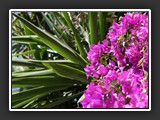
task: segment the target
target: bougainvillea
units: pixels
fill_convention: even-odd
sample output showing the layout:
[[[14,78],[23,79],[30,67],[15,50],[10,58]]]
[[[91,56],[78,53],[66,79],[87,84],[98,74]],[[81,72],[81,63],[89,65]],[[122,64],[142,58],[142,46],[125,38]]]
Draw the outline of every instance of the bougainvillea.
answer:
[[[94,78],[91,82],[87,87],[84,93],[84,98],[81,102],[83,108],[148,108],[148,17],[146,13],[143,14],[138,12],[128,13],[119,19],[119,24],[114,21],[107,35],[106,34],[106,39],[100,42],[96,45],[91,45],[91,47],[87,57],[90,62],[90,64],[85,67],[85,70],[87,77],[91,76]]]

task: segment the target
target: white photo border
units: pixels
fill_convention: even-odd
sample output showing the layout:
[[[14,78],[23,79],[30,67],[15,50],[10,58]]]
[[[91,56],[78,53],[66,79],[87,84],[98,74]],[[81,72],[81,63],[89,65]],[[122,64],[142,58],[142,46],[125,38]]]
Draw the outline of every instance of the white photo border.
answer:
[[[9,110],[12,111],[151,111],[151,10],[149,9],[10,9],[9,12]],[[27,12],[31,12],[36,11],[36,12],[47,11],[53,12],[68,11],[66,12],[73,11],[96,11],[94,12],[101,11],[103,12],[114,11],[118,12],[123,11],[127,11],[132,12],[136,11],[145,12],[149,12],[149,108],[147,109],[133,109],[135,108],[127,109],[118,109],[120,108],[112,109],[83,109],[85,108],[79,109],[12,109],[11,104],[11,99],[12,91],[11,93],[12,86],[11,88],[12,76],[12,72],[11,68],[12,62],[12,58],[11,54],[12,52],[11,48],[12,44],[11,33],[12,19],[12,12],[23,12],[23,11]]]

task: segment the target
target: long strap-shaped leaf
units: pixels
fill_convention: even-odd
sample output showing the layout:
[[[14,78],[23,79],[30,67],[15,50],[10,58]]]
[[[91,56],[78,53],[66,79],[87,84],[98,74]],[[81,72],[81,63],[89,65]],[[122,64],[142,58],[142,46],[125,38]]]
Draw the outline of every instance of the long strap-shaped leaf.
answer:
[[[23,43],[27,44],[32,43],[33,44],[37,44],[37,43],[41,45],[45,45],[46,46],[39,38],[37,35],[26,35],[24,36],[12,36],[12,41],[19,43]]]
[[[31,62],[27,60],[14,58],[12,60],[12,65],[19,66],[28,66],[26,67],[30,66],[34,67],[38,67],[47,68],[43,65],[41,64],[43,63],[39,63]]]
[[[53,71],[51,70],[38,70],[40,71],[36,71],[32,72],[34,71],[30,72],[26,72],[16,73],[12,73],[12,78],[23,77],[37,76],[50,75],[55,75]]]
[[[63,44],[51,35],[48,33],[42,30],[25,19],[13,13],[13,15],[17,17],[19,19],[33,32],[42,39],[42,42],[51,48],[55,50],[60,54],[66,58],[74,62],[75,63],[79,64],[84,67],[86,65],[86,61],[74,51],[69,47]]]
[[[19,54],[14,54],[12,55],[13,57],[21,55],[32,54],[36,52],[35,48],[34,50],[30,50],[25,52],[17,53]]]
[[[68,101],[73,99],[77,97],[82,95],[83,93],[84,92],[80,92],[75,94],[71,96],[69,96],[63,97],[56,101],[45,105],[40,107],[41,108],[49,108],[54,107]]]
[[[33,38],[37,38],[38,40],[38,36],[36,35],[25,35],[23,36],[12,36],[12,40],[17,42],[18,40],[21,41],[21,39],[23,43],[23,41],[26,42],[33,42],[34,44],[33,40],[30,39]],[[37,42],[36,40],[35,42]],[[40,42],[39,40],[38,42]]]
[[[35,88],[34,88],[30,90],[29,90],[19,93],[12,95],[12,103],[16,103],[18,101],[23,101],[17,104],[13,104],[15,105],[11,107],[13,108],[17,108],[21,106],[25,105],[25,104],[37,99],[38,98],[43,97],[45,95],[49,94],[51,92],[60,91],[58,90],[63,90],[69,87],[70,86],[58,86],[42,87],[43,86]]]
[[[72,79],[74,79],[81,82],[86,83],[90,81],[87,81],[85,72],[80,70],[73,67],[62,64],[54,63],[50,64],[52,63],[43,63],[45,66],[52,70],[60,76]]]
[[[81,69],[79,70],[84,70],[83,67],[82,67],[79,65],[74,63],[69,60],[37,60],[23,59],[12,58],[12,63],[13,65],[22,66],[28,66],[26,67],[30,66],[39,67],[45,68],[47,67],[42,64],[43,63],[51,63],[49,64],[55,63],[62,64],[76,68]]]
[[[54,63],[62,64],[76,68],[81,69],[79,70],[84,70],[83,67],[82,67],[79,65],[74,63],[69,60],[26,60],[26,61],[39,64],[42,63],[40,64],[47,63],[53,64],[51,63],[55,64]]]
[[[26,77],[16,78],[12,79],[12,83],[13,87],[15,85],[23,85],[38,86],[56,86],[69,85],[78,84],[82,84],[82,82],[79,82],[79,81],[66,78],[62,77],[46,76],[35,76],[33,77]]]
[[[81,40],[77,33],[77,32],[72,23],[72,21],[71,21],[67,12],[63,12],[64,17],[68,25],[74,34],[74,36],[76,43],[78,47],[78,49],[81,55],[85,58],[86,58],[86,53],[81,43]]]
[[[39,87],[31,89],[18,93],[12,95],[12,102],[19,101],[20,100],[24,100],[32,97],[41,93],[49,93],[55,91],[61,90],[62,88],[66,88],[66,86],[50,86],[46,87],[42,86],[39,86]]]
[[[93,44],[97,44],[98,42],[98,35],[97,22],[97,12],[89,12],[89,22],[90,36],[90,43]]]
[[[30,77],[29,76],[41,75],[52,74],[52,71],[61,76],[64,77],[77,80],[78,81],[86,83],[90,81],[88,81],[86,80],[86,76],[85,72],[80,69],[79,68],[74,66],[74,64],[64,60],[65,61],[64,64],[62,60],[58,62],[58,61],[56,62],[52,61],[54,62],[47,61],[49,62],[45,61],[41,61],[41,62],[37,60],[32,60],[32,61],[27,63],[28,64],[34,65],[35,64],[39,65],[42,64],[46,67],[47,67],[51,70],[45,70],[32,72],[16,73],[12,74],[12,76],[13,78],[18,77],[26,77],[24,76],[28,77],[26,76]],[[22,64],[26,63],[24,61],[26,60],[24,60]],[[35,63],[31,62],[34,61],[35,61]]]
[[[100,40],[104,40],[105,38],[105,36],[106,32],[105,34],[107,26],[106,25],[106,14],[103,12],[98,12],[99,17],[98,21],[99,19],[99,30],[100,36]]]
[[[33,100],[37,100],[35,99],[40,98],[46,95],[48,93],[45,93],[41,94],[43,93],[36,95],[35,96],[28,99],[24,100],[17,101],[12,103],[12,108],[18,108],[22,107],[26,104],[33,101]]]

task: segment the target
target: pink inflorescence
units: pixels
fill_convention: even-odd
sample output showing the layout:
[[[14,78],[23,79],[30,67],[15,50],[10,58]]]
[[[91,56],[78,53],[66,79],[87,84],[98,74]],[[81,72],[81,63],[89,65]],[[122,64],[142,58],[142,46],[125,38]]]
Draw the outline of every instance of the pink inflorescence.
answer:
[[[92,82],[88,86],[84,93],[84,98],[81,102],[83,108],[148,108],[148,17],[146,13],[142,14],[138,12],[133,13],[128,13],[121,17],[119,23],[113,22],[107,35],[106,34],[106,39],[100,42],[96,45],[92,45],[87,57],[90,62],[90,64],[86,66],[84,70],[85,70],[87,77],[93,76]]]

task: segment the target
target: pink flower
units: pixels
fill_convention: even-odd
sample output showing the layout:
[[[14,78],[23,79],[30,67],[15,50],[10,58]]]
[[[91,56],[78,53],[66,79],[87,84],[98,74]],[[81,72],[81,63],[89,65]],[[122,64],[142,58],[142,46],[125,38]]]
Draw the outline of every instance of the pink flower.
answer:
[[[91,45],[91,48],[87,55],[87,57],[90,62],[91,63],[84,68],[88,78],[90,75],[98,81],[91,82],[87,88],[84,93],[85,98],[81,102],[83,108],[148,108],[148,92],[147,94],[148,86],[148,78],[146,78],[146,72],[148,72],[148,17],[146,13],[142,14],[138,12],[133,13],[128,13],[121,17],[119,23],[113,22],[111,28],[106,36],[106,39],[96,45]]]

